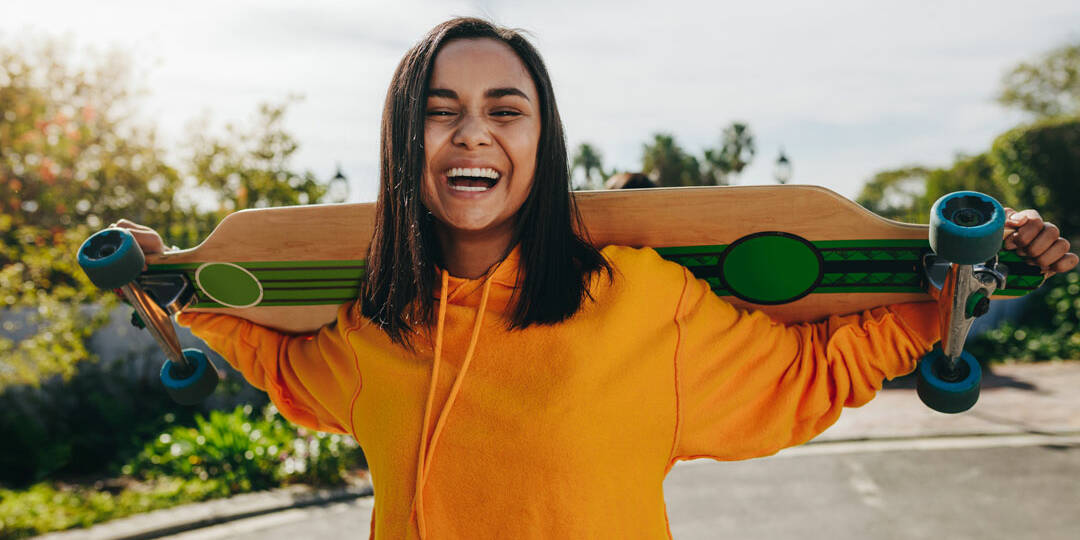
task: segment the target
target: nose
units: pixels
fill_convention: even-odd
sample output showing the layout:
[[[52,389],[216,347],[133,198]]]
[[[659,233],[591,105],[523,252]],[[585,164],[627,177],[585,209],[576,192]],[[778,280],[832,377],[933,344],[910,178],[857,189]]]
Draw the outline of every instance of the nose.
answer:
[[[477,115],[473,114],[465,114],[461,119],[457,129],[454,134],[452,142],[456,145],[464,146],[465,148],[471,149],[491,144],[491,136],[485,121]]]

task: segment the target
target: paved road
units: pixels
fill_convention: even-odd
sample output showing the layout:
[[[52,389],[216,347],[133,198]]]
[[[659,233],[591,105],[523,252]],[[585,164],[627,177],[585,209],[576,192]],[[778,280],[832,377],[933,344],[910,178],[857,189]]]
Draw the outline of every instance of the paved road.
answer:
[[[1033,538],[1048,540],[1080,539],[1080,436],[1015,435],[996,437],[973,437],[819,444],[791,450],[774,457],[735,463],[720,463],[704,460],[682,463],[675,467],[664,484],[672,533],[679,540],[734,538],[744,540],[796,538],[800,540],[896,540],[940,538],[983,540]],[[351,502],[279,513],[179,535],[173,539],[296,540],[302,538],[342,537],[367,538],[372,500],[367,498]]]
[[[882,539],[1004,539],[1076,540],[1080,535],[1080,436],[1036,446],[924,450],[898,450],[778,457],[735,464],[690,462],[673,470],[665,484],[672,531],[676,539],[738,538],[747,540],[796,538],[800,540]]]

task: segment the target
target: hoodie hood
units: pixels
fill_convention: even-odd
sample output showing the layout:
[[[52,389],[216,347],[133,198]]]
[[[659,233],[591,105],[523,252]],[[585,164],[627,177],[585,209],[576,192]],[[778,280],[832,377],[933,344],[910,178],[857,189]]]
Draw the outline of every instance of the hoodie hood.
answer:
[[[520,256],[520,245],[515,247],[504,259],[492,267],[485,276],[474,279],[456,277],[447,275],[445,300],[450,304],[477,308],[481,301],[483,288],[488,281],[492,284],[486,311],[504,315],[510,308],[518,283]],[[436,281],[437,285],[432,295],[441,301],[443,297],[443,268],[436,267],[437,274]]]

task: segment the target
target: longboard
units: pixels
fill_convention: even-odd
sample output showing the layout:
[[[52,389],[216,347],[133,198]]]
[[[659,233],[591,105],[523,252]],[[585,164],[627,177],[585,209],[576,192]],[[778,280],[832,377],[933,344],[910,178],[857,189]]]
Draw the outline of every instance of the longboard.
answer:
[[[931,300],[925,284],[923,256],[931,252],[928,225],[906,224],[882,218],[827,188],[801,185],[647,189],[579,192],[575,195],[590,239],[596,246],[617,245],[654,248],[661,256],[685,266],[710,284],[714,292],[738,307],[759,310],[784,323],[820,320],[833,314],[847,314],[886,304]],[[183,273],[195,287],[189,310],[227,313],[288,332],[310,332],[334,320],[338,305],[355,299],[365,268],[364,259],[373,230],[374,203],[358,203],[243,210],[227,216],[203,242],[194,248],[147,257],[148,271],[142,278],[152,280],[155,275]],[[997,261],[1007,269],[1007,282],[991,296],[995,299],[1019,297],[1037,288],[1045,280],[1039,269],[1010,252],[1000,251]]]

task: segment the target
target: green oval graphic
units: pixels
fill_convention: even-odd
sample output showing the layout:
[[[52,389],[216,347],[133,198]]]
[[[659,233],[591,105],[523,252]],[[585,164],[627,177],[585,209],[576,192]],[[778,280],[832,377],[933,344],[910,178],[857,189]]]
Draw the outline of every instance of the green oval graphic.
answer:
[[[197,269],[195,276],[197,283],[204,293],[214,301],[228,307],[242,308],[254,306],[262,299],[263,291],[261,284],[250,272],[239,266],[231,263],[207,263]]]
[[[732,294],[744,300],[760,304],[781,304],[794,301],[810,293],[821,281],[823,270],[821,253],[808,241],[798,236],[780,232],[766,232],[743,237],[730,245],[724,254],[721,266],[722,276]]]

